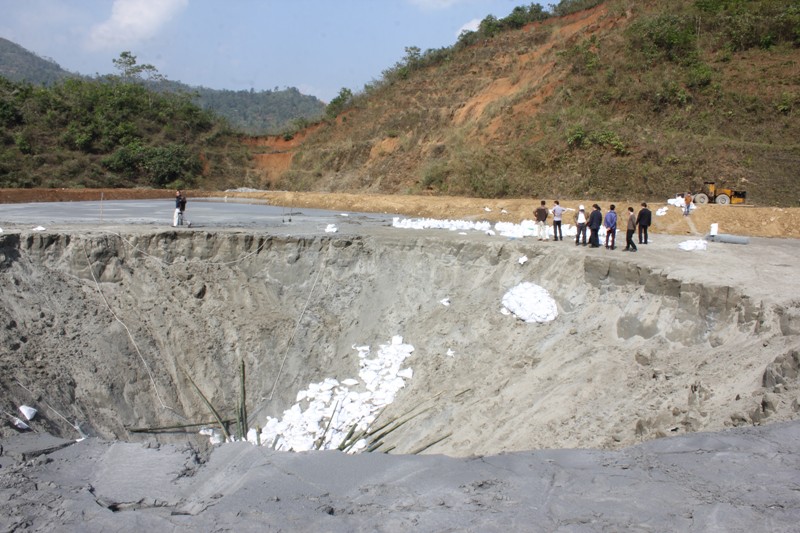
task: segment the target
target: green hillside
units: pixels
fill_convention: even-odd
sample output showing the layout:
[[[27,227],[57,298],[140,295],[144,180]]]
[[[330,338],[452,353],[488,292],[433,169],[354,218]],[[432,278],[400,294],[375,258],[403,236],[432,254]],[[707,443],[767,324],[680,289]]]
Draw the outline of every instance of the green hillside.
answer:
[[[130,82],[118,77],[107,77],[102,79],[67,79],[49,87],[29,85],[0,78],[0,187],[178,187],[199,186],[204,183],[223,184],[240,178],[248,159],[247,151],[241,144],[239,135],[230,131],[222,121],[193,103],[185,96],[169,93],[161,94],[153,92],[140,83]]]
[[[66,78],[79,76],[63,69],[53,60],[43,58],[8,40],[0,37],[0,75],[12,81],[25,81],[37,85],[51,85]]]

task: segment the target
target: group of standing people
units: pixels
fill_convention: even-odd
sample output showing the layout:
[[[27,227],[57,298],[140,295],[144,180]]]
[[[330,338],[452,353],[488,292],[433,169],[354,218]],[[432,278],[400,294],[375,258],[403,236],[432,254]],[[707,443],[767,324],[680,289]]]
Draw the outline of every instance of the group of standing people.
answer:
[[[611,204],[609,210],[604,216],[599,204],[593,204],[591,212],[587,215],[584,205],[580,205],[574,216],[574,221],[577,229],[575,245],[587,246],[587,228],[589,232],[588,245],[594,248],[600,248],[599,233],[601,227],[605,227],[605,248],[612,250],[617,249],[615,245],[617,226],[619,222],[615,204]],[[626,246],[624,250],[634,252],[638,250],[633,238],[638,227],[638,244],[648,244],[648,229],[652,222],[652,213],[643,201],[637,215],[633,207],[628,207],[626,225]],[[549,212],[543,199],[534,213],[537,227],[538,240],[549,241],[546,223]],[[568,210],[560,206],[559,201],[555,201],[555,205],[552,210],[553,216],[553,236],[555,241],[563,241],[562,224],[563,214]]]

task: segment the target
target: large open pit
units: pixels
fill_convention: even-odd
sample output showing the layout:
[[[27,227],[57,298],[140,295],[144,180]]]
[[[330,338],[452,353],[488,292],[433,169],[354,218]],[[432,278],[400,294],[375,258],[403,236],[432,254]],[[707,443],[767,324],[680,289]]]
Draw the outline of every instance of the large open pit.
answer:
[[[280,417],[309,383],[357,377],[359,369],[358,345],[378,346],[398,335],[415,349],[403,365],[414,373],[379,420],[410,419],[383,439],[383,448],[398,453],[421,451],[461,456],[556,447],[621,447],[656,437],[797,418],[798,410],[798,351],[800,339],[795,246],[765,241],[749,247],[719,244],[704,255],[678,251],[668,236],[635,255],[576,247],[571,242],[551,243],[382,228],[364,236],[331,235],[279,236],[256,232],[140,229],[124,232],[15,232],[0,235],[0,400],[7,414],[23,403],[40,409],[35,428],[66,437],[77,437],[76,422],[85,433],[122,440],[196,438],[196,430],[135,434],[129,429],[166,427],[214,421],[189,376],[225,419],[234,418],[240,395],[240,363],[244,361],[250,426],[263,426],[267,416]],[[521,282],[533,282],[547,289],[559,307],[556,321],[529,324],[501,312],[503,294]]]

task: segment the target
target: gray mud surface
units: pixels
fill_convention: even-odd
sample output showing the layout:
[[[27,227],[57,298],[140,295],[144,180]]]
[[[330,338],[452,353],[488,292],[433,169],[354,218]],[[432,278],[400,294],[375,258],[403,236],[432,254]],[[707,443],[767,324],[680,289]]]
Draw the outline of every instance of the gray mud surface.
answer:
[[[485,234],[391,229],[389,216],[319,212],[248,205],[239,213],[232,201],[203,213],[199,202],[190,203],[193,228],[171,228],[169,203],[153,201],[99,209],[99,205],[23,204],[19,211],[0,207],[0,397],[7,422],[22,403],[40,409],[30,432],[19,434],[7,424],[0,431],[0,525],[7,530],[219,530],[496,530],[793,531],[800,520],[799,448],[800,288],[796,272],[800,250],[796,240],[752,239],[747,246],[710,242],[705,252],[680,251],[681,237],[657,235],[636,254]],[[383,344],[396,334],[416,348],[408,363],[415,375],[381,416],[389,420],[415,415],[381,443],[392,454],[286,453],[242,443],[213,447],[193,429],[141,434],[133,428],[174,426],[211,420],[187,375],[227,417],[233,416],[239,393],[238,367],[245,362],[250,422],[259,426],[267,415],[279,417],[308,383],[350,377],[359,369],[354,346]],[[523,281],[546,287],[558,304],[559,318],[547,324],[529,324],[500,312],[503,293]],[[90,438],[73,445],[79,430]]]
[[[617,451],[583,450],[545,450],[459,459],[440,455],[404,456],[371,453],[352,456],[336,452],[284,453],[238,442],[216,448],[209,459],[201,463],[194,450],[167,445],[156,447],[91,439],[32,460],[23,466],[2,469],[1,507],[4,530],[71,531],[539,531],[721,531],[729,532],[796,531],[800,516],[798,443],[800,427],[797,422],[662,439]]]

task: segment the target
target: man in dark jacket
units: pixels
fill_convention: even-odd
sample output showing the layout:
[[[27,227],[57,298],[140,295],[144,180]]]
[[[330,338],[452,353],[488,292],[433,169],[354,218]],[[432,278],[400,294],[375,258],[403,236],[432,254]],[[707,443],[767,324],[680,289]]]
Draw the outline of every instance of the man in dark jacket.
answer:
[[[615,241],[617,226],[617,215],[615,211],[615,205],[611,203],[609,210],[605,215],[603,224],[606,230],[605,247],[608,249],[615,250]]]
[[[537,228],[538,240],[543,241],[549,240],[546,223],[547,218],[549,213],[546,207],[546,202],[542,200],[539,207],[534,211],[534,215],[536,223]]]
[[[590,230],[590,247],[599,247],[599,230],[603,222],[603,216],[599,204],[593,204],[593,209],[589,217],[588,224],[587,224]]]
[[[642,201],[641,205],[642,209],[638,213],[636,221],[638,228],[638,238],[639,244],[648,244],[648,228],[651,224],[652,220],[651,212],[648,208],[646,203]]]

